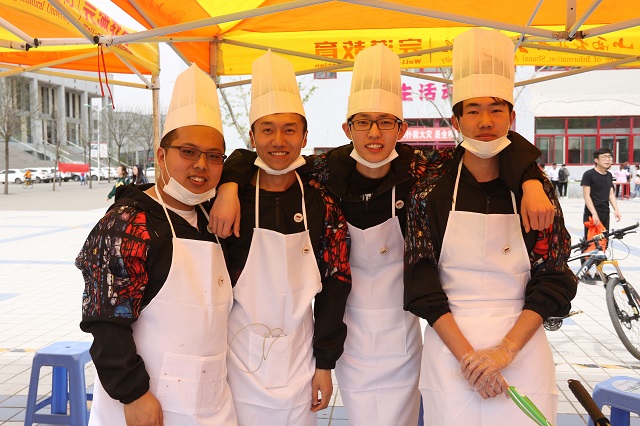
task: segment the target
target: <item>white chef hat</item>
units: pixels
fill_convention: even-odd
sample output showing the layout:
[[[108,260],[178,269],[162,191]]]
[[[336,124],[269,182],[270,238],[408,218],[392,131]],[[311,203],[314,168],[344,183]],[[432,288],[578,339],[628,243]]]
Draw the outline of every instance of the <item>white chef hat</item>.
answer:
[[[499,31],[478,28],[474,28],[455,37],[453,44],[453,105],[468,99],[478,97],[497,97],[509,102],[513,105],[514,73],[514,44],[507,36]]]
[[[358,113],[369,112],[389,113],[403,120],[400,62],[398,55],[383,44],[377,44],[359,52],[355,59],[347,111],[347,119]]]
[[[223,131],[218,98],[215,82],[194,63],[188,69],[179,74],[175,82],[169,107],[163,129],[163,137],[173,129],[193,125],[199,125],[211,127],[217,130],[223,135]]]
[[[306,117],[299,91],[298,85],[292,64],[287,60],[272,53],[270,49],[266,53],[255,60],[252,65],[251,101],[249,117],[251,125],[261,117],[278,113],[296,113]]]

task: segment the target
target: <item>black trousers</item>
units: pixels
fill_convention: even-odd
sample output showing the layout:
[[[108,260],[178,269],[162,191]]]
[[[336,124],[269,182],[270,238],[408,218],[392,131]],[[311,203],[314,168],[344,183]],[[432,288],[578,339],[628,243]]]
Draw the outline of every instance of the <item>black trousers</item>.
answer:
[[[557,185],[557,190],[559,194],[559,196],[566,196],[567,194],[568,182],[558,182]]]

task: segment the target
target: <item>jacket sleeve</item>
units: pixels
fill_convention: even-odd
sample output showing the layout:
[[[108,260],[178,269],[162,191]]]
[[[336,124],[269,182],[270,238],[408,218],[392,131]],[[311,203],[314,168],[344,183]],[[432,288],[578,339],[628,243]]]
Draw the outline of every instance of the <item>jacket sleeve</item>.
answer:
[[[536,179],[542,181],[543,177],[536,173],[539,168],[535,161],[541,154],[540,150],[516,132],[510,131],[508,137],[511,142],[500,154],[500,176],[509,189],[520,196],[522,192],[521,184],[528,179]]]
[[[551,316],[562,316],[569,313],[571,306],[571,300],[575,297],[577,290],[577,279],[567,264],[567,260],[570,254],[571,237],[566,228],[564,222],[563,214],[552,183],[545,179],[543,187],[545,192],[555,208],[554,221],[550,228],[543,231],[532,231],[537,233],[534,249],[530,252],[531,270],[531,278],[526,287],[524,308],[537,312],[544,320]]]
[[[314,329],[314,341],[313,346],[317,369],[333,369],[343,350],[347,331],[344,319],[347,298],[351,289],[351,275],[349,263],[348,230],[345,217],[336,200],[323,192],[326,210],[324,231],[318,256],[318,262],[322,280],[322,290],[316,295],[314,309],[315,322]]]
[[[231,182],[237,183],[240,190],[250,183],[251,178],[257,169],[254,163],[257,157],[257,152],[244,149],[236,149],[224,163],[223,170],[220,181],[220,184]]]
[[[131,326],[139,317],[144,290],[148,280],[146,269],[146,259],[150,237],[147,232],[145,214],[131,207],[119,206],[109,211],[92,230],[76,260],[75,264],[82,272],[85,283],[80,328],[84,331],[92,334],[94,339],[90,352],[101,382],[108,394],[123,403],[129,403],[137,399],[149,390],[149,378],[142,359],[137,353]]]

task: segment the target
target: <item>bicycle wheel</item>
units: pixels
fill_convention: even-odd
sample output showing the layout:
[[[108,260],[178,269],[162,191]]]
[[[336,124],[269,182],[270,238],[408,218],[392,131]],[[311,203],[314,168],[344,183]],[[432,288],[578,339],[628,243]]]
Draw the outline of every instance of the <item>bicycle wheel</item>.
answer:
[[[609,314],[615,330],[626,349],[636,358],[640,360],[640,298],[637,292],[630,283],[622,284],[616,276],[607,282],[606,291],[606,301]]]

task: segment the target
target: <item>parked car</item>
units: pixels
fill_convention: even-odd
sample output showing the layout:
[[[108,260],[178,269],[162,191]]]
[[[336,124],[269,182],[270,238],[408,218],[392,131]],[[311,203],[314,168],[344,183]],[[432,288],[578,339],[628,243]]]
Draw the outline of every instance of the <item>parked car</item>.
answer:
[[[154,183],[155,181],[155,167],[148,167],[145,171],[145,175],[149,181],[149,182]]]
[[[19,169],[8,169],[8,182],[13,183],[20,184],[23,182],[24,178],[24,173]],[[0,183],[4,183],[5,181],[5,170],[0,171]]]
[[[98,176],[100,176],[100,180],[106,180],[108,177],[108,172],[109,172],[107,168],[101,168],[99,172],[97,168],[95,167],[91,167],[91,178],[94,182],[98,180]]]
[[[23,176],[27,170],[31,170],[32,176],[32,180],[37,183],[46,182],[51,182],[53,179],[53,175],[50,168],[40,168],[31,167],[25,168],[20,170]]]

